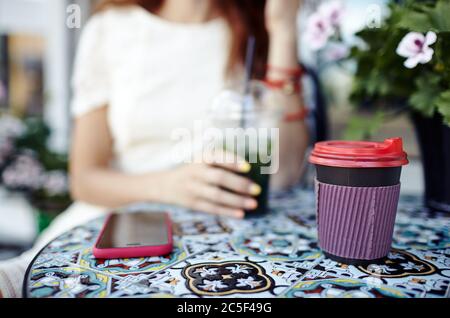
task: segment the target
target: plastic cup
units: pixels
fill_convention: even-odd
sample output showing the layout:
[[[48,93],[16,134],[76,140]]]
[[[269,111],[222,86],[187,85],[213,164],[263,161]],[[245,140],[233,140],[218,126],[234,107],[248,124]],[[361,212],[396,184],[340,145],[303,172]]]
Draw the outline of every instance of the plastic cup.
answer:
[[[277,123],[281,115],[280,108],[272,102],[270,92],[262,82],[256,81],[251,81],[248,96],[235,91],[224,91],[215,99],[210,114],[210,118],[212,126],[221,130],[226,141],[220,140],[219,142],[223,143],[223,149],[229,152],[234,153],[248,162],[251,168],[249,172],[238,174],[248,178],[261,187],[261,193],[255,197],[258,204],[256,209],[244,211],[246,218],[262,216],[268,212],[268,198],[270,183],[270,172],[273,162],[274,156],[276,152],[273,146],[277,142],[271,132],[272,128],[277,127]]]
[[[380,263],[388,254],[391,247],[396,214],[400,191],[400,182],[401,166],[408,164],[407,155],[403,150],[402,138],[392,138],[381,142],[339,141],[320,142],[316,144],[310,158],[310,162],[316,165],[316,197],[319,245],[326,256],[341,263],[357,265],[364,265],[370,263]]]

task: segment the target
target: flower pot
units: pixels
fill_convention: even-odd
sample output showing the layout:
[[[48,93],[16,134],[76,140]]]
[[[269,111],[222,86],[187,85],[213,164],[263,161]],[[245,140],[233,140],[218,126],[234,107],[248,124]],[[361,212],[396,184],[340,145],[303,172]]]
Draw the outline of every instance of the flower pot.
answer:
[[[429,118],[422,115],[416,112],[412,112],[411,117],[414,124],[422,158],[423,166],[425,190],[424,200],[425,206],[432,210],[450,212],[450,127],[444,124],[442,116],[438,114]]]

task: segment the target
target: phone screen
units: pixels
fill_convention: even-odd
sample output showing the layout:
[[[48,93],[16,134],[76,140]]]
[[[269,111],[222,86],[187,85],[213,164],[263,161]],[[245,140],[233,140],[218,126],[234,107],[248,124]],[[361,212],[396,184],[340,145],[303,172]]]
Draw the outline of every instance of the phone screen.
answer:
[[[102,249],[111,248],[121,248],[145,246],[158,246],[168,244],[168,232],[166,220],[166,213],[162,212],[150,213],[139,212],[135,213],[131,213],[113,214],[110,218],[101,237],[98,242],[97,247]]]

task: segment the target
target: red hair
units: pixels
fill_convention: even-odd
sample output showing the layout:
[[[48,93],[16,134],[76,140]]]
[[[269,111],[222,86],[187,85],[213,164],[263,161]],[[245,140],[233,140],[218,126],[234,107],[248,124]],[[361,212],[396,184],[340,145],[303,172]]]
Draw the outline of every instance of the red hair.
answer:
[[[230,74],[235,67],[244,63],[248,38],[252,35],[256,38],[255,56],[253,68],[253,77],[262,79],[264,77],[268,51],[268,34],[266,29],[264,16],[265,0],[213,0],[220,13],[227,22],[231,31],[232,36],[228,62],[227,73]],[[152,13],[157,13],[164,3],[164,0],[102,0],[96,10],[102,10],[110,6],[115,6],[138,5]]]

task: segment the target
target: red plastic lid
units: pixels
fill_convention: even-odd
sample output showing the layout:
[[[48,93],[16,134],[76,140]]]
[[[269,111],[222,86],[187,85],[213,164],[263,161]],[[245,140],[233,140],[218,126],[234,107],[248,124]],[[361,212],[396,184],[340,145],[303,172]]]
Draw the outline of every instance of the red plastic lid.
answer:
[[[373,168],[396,167],[408,164],[407,155],[403,149],[403,143],[400,137],[387,139],[383,142],[351,141],[329,141],[316,143],[309,159],[311,163],[318,165],[349,168]]]

